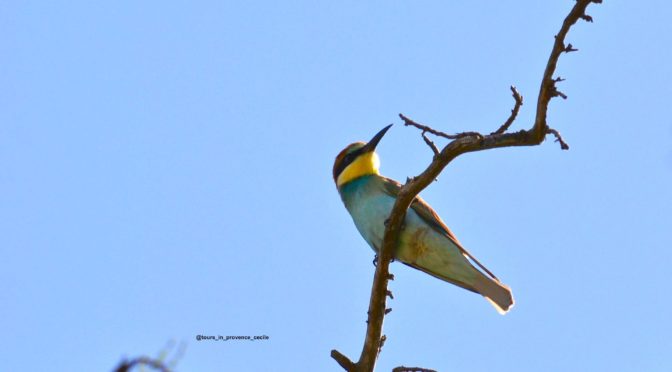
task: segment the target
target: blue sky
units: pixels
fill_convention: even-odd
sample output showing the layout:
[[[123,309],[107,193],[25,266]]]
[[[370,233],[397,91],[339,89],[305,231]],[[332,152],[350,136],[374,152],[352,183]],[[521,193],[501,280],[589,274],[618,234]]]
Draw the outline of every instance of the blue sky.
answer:
[[[357,232],[334,187],[330,172],[335,155],[351,141],[366,140],[388,123],[397,123],[379,145],[383,174],[401,180],[421,172],[432,157],[416,130],[399,125],[398,112],[445,131],[493,131],[505,120],[513,103],[508,87],[514,83],[526,100],[514,130],[530,127],[540,79],[555,33],[573,1],[510,1],[451,4],[442,1],[248,2],[20,2],[0,4],[0,210],[0,285],[3,370],[110,371],[123,356],[157,355],[170,340],[187,343],[177,371],[259,370],[341,370],[328,354],[332,347],[355,359],[361,350],[374,256]],[[514,290],[517,306],[502,318],[481,298],[399,264],[392,264],[394,301],[383,330],[388,338],[378,363],[381,372],[403,364],[443,370],[495,371],[668,371],[672,369],[670,299],[672,179],[672,141],[670,51],[672,5],[660,0],[642,3],[611,1],[589,8],[595,24],[579,23],[567,39],[581,51],[562,57],[557,73],[568,80],[558,86],[570,99],[552,101],[548,122],[562,133],[572,149],[564,152],[550,139],[539,147],[495,150],[461,156],[423,194],[468,249]],[[195,341],[196,335],[268,335],[268,341]]]

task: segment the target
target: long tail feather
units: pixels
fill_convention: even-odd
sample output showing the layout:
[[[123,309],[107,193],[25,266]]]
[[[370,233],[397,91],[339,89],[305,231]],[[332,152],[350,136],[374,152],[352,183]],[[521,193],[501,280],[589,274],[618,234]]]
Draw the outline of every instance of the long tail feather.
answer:
[[[476,291],[483,296],[491,303],[500,314],[504,315],[513,307],[515,302],[513,298],[512,293],[509,287],[493,279],[487,277],[483,275],[479,275],[475,281],[471,283]]]

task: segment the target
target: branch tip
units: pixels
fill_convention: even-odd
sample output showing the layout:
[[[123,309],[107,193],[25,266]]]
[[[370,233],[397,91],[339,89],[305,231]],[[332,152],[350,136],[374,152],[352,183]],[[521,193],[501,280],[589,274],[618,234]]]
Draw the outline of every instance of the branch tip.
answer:
[[[568,43],[566,47],[565,47],[563,51],[566,53],[574,52],[578,51],[578,49],[573,47],[574,46],[570,43]]]
[[[400,113],[399,116],[404,122],[404,126],[412,126],[417,128],[422,131],[422,133],[428,132],[436,136],[441,137],[452,140],[472,136],[482,138],[482,134],[475,132],[463,132],[455,134],[448,134],[441,131],[436,130],[428,126],[419,123],[411,119]]]
[[[510,85],[510,89],[515,102],[509,117],[496,131],[491,133],[491,135],[496,135],[505,133],[515,120],[519,112],[520,108],[523,104],[523,96],[519,93],[514,85]]]
[[[569,150],[569,146],[564,140],[560,134],[557,130],[551,128],[547,128],[546,133],[547,134],[551,134],[555,136],[555,142],[559,142],[562,150]]]
[[[334,349],[332,349],[330,354],[332,358],[336,360],[338,364],[342,367],[347,371],[354,371],[355,369],[355,364],[347,357],[338,351]]]

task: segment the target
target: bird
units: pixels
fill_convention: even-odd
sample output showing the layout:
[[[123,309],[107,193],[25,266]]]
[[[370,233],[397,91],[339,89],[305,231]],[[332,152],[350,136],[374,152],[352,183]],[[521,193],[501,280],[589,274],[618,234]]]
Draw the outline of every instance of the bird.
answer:
[[[417,195],[406,213],[394,255],[394,259],[437,278],[481,295],[492,304],[500,314],[504,314],[510,310],[514,304],[511,289],[504,284],[461,245],[459,241],[434,210],[421,197]],[[333,178],[341,198],[356,227],[364,239],[376,254],[380,251],[386,224],[401,187],[399,182],[383,176],[379,173],[380,160],[375,150],[380,141],[392,125],[390,124],[381,130],[368,142],[355,142],[344,148],[336,157],[333,167]]]

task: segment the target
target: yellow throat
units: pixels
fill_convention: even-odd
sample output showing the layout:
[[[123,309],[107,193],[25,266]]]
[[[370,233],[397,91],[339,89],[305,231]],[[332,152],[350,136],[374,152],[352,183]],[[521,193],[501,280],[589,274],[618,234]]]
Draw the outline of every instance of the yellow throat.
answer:
[[[341,172],[336,181],[337,187],[339,187],[357,178],[367,175],[373,174],[378,175],[379,171],[380,161],[378,156],[374,151],[370,151],[363,154],[358,157]]]

